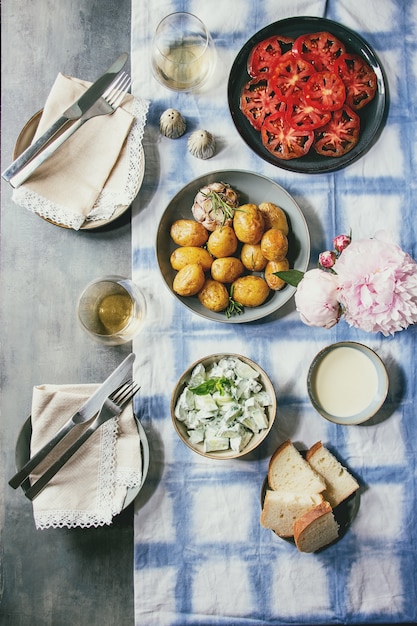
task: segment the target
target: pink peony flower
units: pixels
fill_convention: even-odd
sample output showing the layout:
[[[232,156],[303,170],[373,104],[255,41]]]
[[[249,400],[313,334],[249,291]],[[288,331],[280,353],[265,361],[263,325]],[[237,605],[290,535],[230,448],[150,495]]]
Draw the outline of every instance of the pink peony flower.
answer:
[[[385,239],[379,233],[379,238],[360,240],[350,244],[337,259],[333,268],[337,275],[339,299],[344,311],[344,317],[349,324],[368,332],[380,332],[386,337],[417,322],[417,263],[397,245]]]
[[[350,244],[351,242],[351,237],[347,235],[341,234],[343,235],[339,235],[333,239],[333,245],[335,250],[339,253],[343,252]]]
[[[318,269],[314,269],[305,273],[301,281],[299,282],[295,296],[295,301],[297,309],[303,322],[308,325],[322,327],[329,329],[338,322],[340,315],[340,305],[337,299],[337,278],[334,274]]]
[[[334,264],[337,257],[336,258],[336,253],[333,251],[326,251],[319,254],[319,264],[324,268],[328,269],[332,268]]]

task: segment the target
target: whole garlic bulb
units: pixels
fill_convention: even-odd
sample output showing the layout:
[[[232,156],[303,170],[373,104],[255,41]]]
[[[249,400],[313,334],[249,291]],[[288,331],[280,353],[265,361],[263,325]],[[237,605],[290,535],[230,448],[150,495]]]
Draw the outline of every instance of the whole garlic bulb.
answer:
[[[212,231],[224,225],[231,225],[233,220],[234,211],[239,205],[239,198],[238,194],[229,184],[221,182],[213,182],[201,188],[196,195],[193,202],[192,211],[194,219],[202,224],[207,230]]]
[[[186,123],[183,117],[180,112],[175,109],[171,108],[162,113],[160,120],[160,130],[163,135],[171,139],[175,139],[181,136],[185,133],[186,127]]]
[[[204,159],[210,158],[214,155],[216,147],[215,140],[212,134],[205,130],[201,129],[193,132],[190,136],[188,140],[188,149],[191,154],[197,158]]]

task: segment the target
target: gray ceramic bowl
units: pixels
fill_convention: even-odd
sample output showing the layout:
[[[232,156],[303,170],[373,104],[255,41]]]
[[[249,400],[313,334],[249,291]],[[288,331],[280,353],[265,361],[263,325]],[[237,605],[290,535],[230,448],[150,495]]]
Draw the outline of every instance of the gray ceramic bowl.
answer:
[[[200,188],[213,182],[226,182],[239,193],[240,204],[270,202],[278,205],[286,212],[290,230],[288,237],[289,245],[288,259],[291,268],[306,272],[310,255],[310,236],[305,219],[298,205],[289,193],[278,184],[266,177],[248,171],[230,170],[213,171],[196,179],[188,184],[176,194],[167,207],[161,219],[157,233],[156,248],[159,267],[164,280],[171,293],[186,307],[195,313],[210,320],[226,323],[240,323],[253,321],[267,316],[281,308],[295,293],[295,287],[287,285],[280,291],[272,292],[263,305],[255,308],[246,308],[242,314],[227,318],[224,312],[213,312],[203,306],[196,296],[188,297],[181,297],[172,290],[173,281],[176,274],[170,263],[170,256],[177,246],[170,237],[170,228],[175,219],[193,219],[191,208],[195,197]]]
[[[372,418],[382,406],[386,398],[389,384],[388,377],[384,364],[378,355],[368,347],[359,343],[346,341],[332,344],[320,351],[314,359],[309,369],[307,380],[308,394],[315,409],[324,417],[330,421],[338,424],[347,425],[360,424]]]

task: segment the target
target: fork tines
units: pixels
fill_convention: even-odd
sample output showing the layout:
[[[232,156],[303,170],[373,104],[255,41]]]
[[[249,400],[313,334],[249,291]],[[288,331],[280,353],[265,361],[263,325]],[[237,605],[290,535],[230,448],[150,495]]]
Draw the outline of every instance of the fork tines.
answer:
[[[113,82],[110,86],[104,93],[102,97],[113,107],[116,108],[120,105],[129,88],[131,84],[131,79],[129,75],[125,72],[121,72],[117,78]]]
[[[118,388],[110,397],[111,401],[120,407],[124,407],[133,397],[139,390],[140,388],[134,381],[130,379]]]

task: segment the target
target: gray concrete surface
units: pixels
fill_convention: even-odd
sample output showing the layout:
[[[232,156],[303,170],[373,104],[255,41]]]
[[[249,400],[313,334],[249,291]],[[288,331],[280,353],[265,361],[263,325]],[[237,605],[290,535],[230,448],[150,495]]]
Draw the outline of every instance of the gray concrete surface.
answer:
[[[0,495],[1,554],[0,623],[9,626],[133,626],[133,511],[131,506],[119,516],[110,528],[35,531],[30,503],[20,490],[13,491],[6,483],[14,472],[14,448],[19,429],[29,413],[33,386],[41,383],[96,382],[103,380],[131,349],[130,344],[120,347],[104,347],[92,342],[76,324],[75,307],[78,294],[90,279],[108,273],[131,275],[130,212],[111,227],[100,231],[76,232],[56,227],[11,202],[11,188],[5,182],[2,186],[1,226],[1,454],[2,478]],[[11,160],[14,143],[22,126],[43,104],[58,71],[93,81],[121,51],[130,51],[130,0],[72,0],[68,2],[45,0],[4,0],[1,5],[2,19],[2,172]]]

